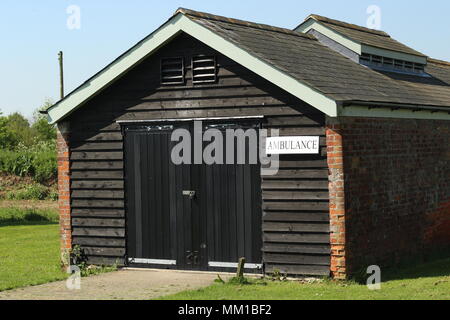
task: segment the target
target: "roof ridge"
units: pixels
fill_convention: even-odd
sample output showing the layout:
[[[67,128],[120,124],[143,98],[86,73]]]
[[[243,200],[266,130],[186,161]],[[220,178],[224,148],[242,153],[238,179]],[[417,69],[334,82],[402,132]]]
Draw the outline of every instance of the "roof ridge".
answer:
[[[352,29],[381,36],[387,37],[391,36],[387,33],[383,31],[372,29],[354,24],[352,24],[342,21],[333,19],[315,14],[310,14],[305,20],[305,21],[311,18],[322,22],[339,26],[346,28]]]
[[[313,40],[318,40],[311,35],[298,32],[290,29],[252,22],[238,19],[230,18],[222,16],[206,13],[184,8],[178,8],[174,14],[175,15],[179,13],[186,15],[210,20],[214,20],[223,22],[245,26],[257,29],[287,34],[302,37]]]
[[[429,56],[428,61],[432,63],[437,64],[448,66],[450,66],[450,62],[443,60],[436,59],[434,58],[430,58]]]

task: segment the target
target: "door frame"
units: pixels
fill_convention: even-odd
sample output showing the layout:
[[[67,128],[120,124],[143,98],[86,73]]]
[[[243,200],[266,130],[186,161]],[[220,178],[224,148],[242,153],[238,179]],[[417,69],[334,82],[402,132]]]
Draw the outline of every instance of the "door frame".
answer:
[[[128,258],[128,235],[129,225],[127,217],[128,215],[128,190],[127,186],[129,179],[127,175],[126,165],[127,159],[125,144],[126,137],[125,130],[128,127],[143,125],[171,125],[175,127],[179,124],[193,123],[196,121],[202,121],[203,128],[206,123],[212,123],[221,124],[237,122],[251,122],[257,124],[261,130],[266,116],[260,115],[258,116],[219,117],[203,118],[164,119],[142,120],[119,120],[115,122],[120,125],[124,144],[123,152],[124,190],[125,232],[125,246],[126,250],[125,257],[125,265],[140,268],[174,269],[179,270],[191,270],[182,266],[180,267],[176,260],[156,259],[132,258]],[[199,268],[193,268],[193,270],[201,271],[235,272],[238,263],[230,262],[221,262],[207,261],[206,265]],[[246,272],[251,273],[260,274],[264,272],[264,264],[262,256],[262,244],[261,247],[261,263],[247,263],[245,268]],[[261,207],[261,222],[260,226],[261,232],[261,245],[263,236],[262,227],[262,217],[263,213]],[[262,197],[259,202],[262,206]]]

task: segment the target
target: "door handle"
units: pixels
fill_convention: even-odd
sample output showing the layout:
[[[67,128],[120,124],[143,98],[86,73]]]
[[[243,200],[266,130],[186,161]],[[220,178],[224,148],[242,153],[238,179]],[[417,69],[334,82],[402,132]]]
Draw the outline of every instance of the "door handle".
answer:
[[[195,198],[196,194],[196,191],[186,190],[185,190],[182,192],[183,196],[188,196],[191,200]]]

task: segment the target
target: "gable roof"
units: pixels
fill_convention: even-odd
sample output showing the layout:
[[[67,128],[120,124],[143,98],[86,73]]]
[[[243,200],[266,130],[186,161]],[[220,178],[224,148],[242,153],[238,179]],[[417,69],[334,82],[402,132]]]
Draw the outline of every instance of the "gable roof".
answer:
[[[313,14],[307,17],[305,21],[312,19],[322,23],[328,27],[341,34],[362,44],[375,47],[423,57],[427,56],[392,38],[388,33],[382,31],[371,29],[356,25],[336,20]]]
[[[90,99],[116,80],[134,66],[157,50],[180,33],[184,32],[201,41],[221,53],[328,115],[332,117],[338,116],[342,105],[351,103],[394,104],[419,106],[423,108],[450,110],[450,82],[446,76],[448,68],[432,61],[426,70],[437,78],[402,76],[377,72],[356,63],[323,45],[312,36],[285,29],[183,9],[179,9],[164,25],[144,39],[48,110],[49,121],[53,123],[60,121],[82,106]]]

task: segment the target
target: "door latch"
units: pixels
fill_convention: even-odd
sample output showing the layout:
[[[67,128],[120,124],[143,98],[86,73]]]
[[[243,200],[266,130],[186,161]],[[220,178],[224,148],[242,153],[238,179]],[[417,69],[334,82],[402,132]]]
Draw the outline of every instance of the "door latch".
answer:
[[[188,196],[191,200],[195,198],[196,194],[196,191],[186,190],[185,190],[182,192],[183,196]]]
[[[192,265],[193,263],[194,253],[190,251],[186,251],[186,264],[188,265]]]

